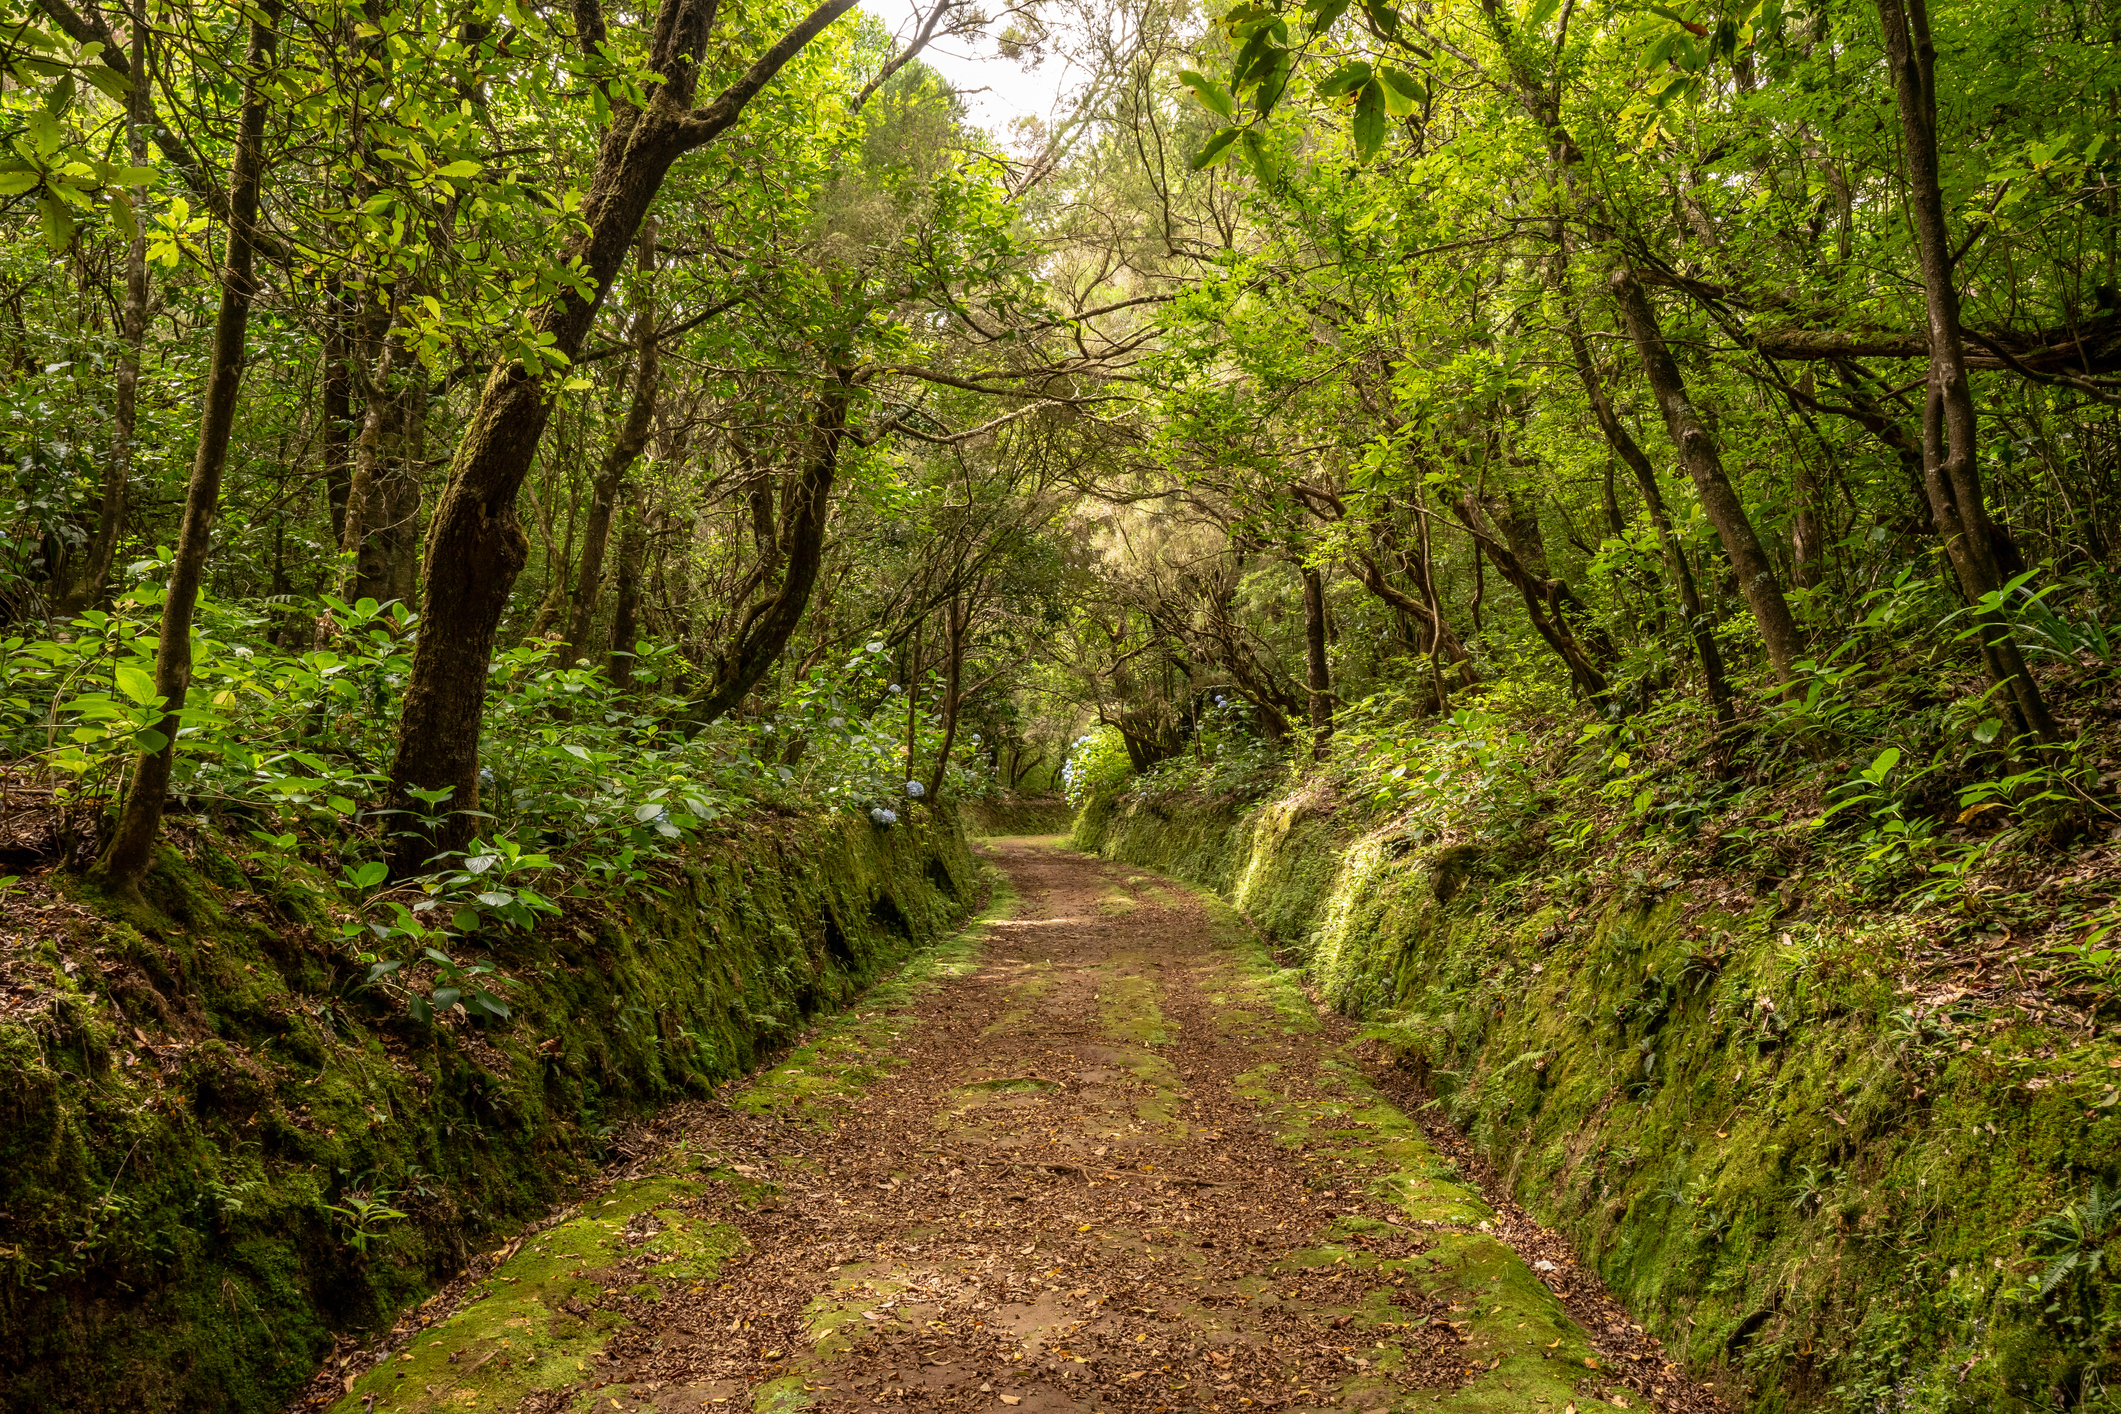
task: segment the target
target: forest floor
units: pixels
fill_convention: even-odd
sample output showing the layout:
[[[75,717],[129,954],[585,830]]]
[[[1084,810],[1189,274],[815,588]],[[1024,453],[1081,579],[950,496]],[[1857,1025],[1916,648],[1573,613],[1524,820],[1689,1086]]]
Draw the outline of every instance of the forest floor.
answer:
[[[355,1412],[889,1408],[1136,1412],[1209,1410],[1708,1411],[1725,1407],[1671,1365],[1552,1234],[1542,1229],[1388,1098],[1403,1086],[1352,1026],[1320,1011],[1238,917],[1208,896],[1040,840],[999,839],[982,850],[1004,877],[985,920],[907,970],[777,1066],[709,1102],[671,1111],[594,1194],[511,1242],[404,1320],[381,1346],[347,1350],[297,1407]]]

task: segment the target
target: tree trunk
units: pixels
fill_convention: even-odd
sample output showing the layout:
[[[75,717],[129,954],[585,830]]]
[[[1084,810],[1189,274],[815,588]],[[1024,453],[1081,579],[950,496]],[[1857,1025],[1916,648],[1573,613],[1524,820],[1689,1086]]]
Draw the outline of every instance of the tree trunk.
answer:
[[[594,480],[568,621],[557,661],[568,668],[585,656],[599,596],[612,519],[624,479],[649,441],[659,383],[659,360],[655,336],[656,309],[650,282],[655,266],[655,229],[652,217],[643,224],[636,263],[642,279],[634,321],[635,339],[639,347],[631,400],[627,414]]]
[[[380,424],[362,505],[362,541],[355,552],[353,597],[385,602],[394,597],[393,586],[400,582],[400,565],[410,551],[407,544],[409,524],[418,520],[419,489],[409,450],[416,389],[425,383],[424,372],[403,347],[393,347],[386,362],[392,371],[411,363],[412,377],[401,376],[380,393]],[[367,454],[365,418],[361,451]]]
[[[1567,330],[1576,372],[1586,392],[1594,417],[1610,448],[1630,469],[1649,514],[1684,613],[1716,719],[1727,726],[1733,718],[1730,693],[1712,623],[1701,602],[1693,573],[1673,528],[1653,464],[1617,416],[1582,333],[1580,319],[1571,314]]]
[[[544,522],[542,528],[545,552],[546,587],[532,618],[528,636],[531,640],[544,639],[562,619],[562,611],[568,603],[576,518],[580,510],[581,484],[575,473],[576,461],[562,451],[562,455],[547,460],[566,476],[569,502],[563,527],[558,538],[554,539],[551,512],[555,489],[548,481]]]
[[[426,451],[425,433],[429,406],[428,381],[417,364],[402,387],[396,420],[400,439],[399,454],[385,494],[386,573],[375,596],[382,601],[395,601],[410,609],[417,593]]]
[[[1313,760],[1324,760],[1328,755],[1333,722],[1333,701],[1327,653],[1326,610],[1321,576],[1315,567],[1306,564],[1300,567],[1303,590],[1308,700]]]
[[[1475,495],[1468,489],[1460,492],[1455,508],[1476,542],[1476,553],[1483,552],[1520,593],[1534,629],[1567,666],[1578,689],[1593,703],[1603,703],[1611,688],[1599,664],[1569,630],[1560,610],[1563,590],[1559,582],[1535,576],[1519,559],[1488,520]]]
[[[1800,588],[1814,589],[1824,582],[1825,530],[1818,508],[1819,485],[1808,464],[1800,456],[1793,466],[1792,495],[1795,502],[1791,525],[1792,582]]]
[[[1680,372],[1665,343],[1644,289],[1624,263],[1613,270],[1610,285],[1672,440],[1739,579],[1741,588],[1761,629],[1777,681],[1788,684],[1804,645],[1769,559],[1723,467],[1715,442],[1695,408]]]
[[[345,297],[334,282],[326,298],[327,331],[324,342],[324,370],[322,388],[322,440],[327,502],[334,546],[344,544],[346,505],[351,488],[353,425],[350,323]]]
[[[82,569],[63,609],[70,615],[100,602],[105,595],[129,503],[129,481],[134,455],[140,358],[146,332],[149,296],[144,225],[138,225],[127,249],[125,261],[126,287],[120,318],[122,348],[113,387],[113,437],[103,483],[96,528],[85,555]],[[146,25],[136,22],[131,25],[131,71],[134,77],[127,92],[128,153],[131,166],[147,166],[148,78],[145,56]]]
[[[784,557],[780,582],[772,597],[757,600],[747,609],[729,646],[718,654],[710,687],[690,708],[695,727],[709,724],[738,704],[765,676],[794,633],[807,606],[822,560],[830,506],[851,391],[843,372],[821,397],[813,428],[810,458],[782,507],[782,525],[776,540]]]
[[[351,336],[350,364],[360,396],[362,415],[352,451],[352,463],[339,546],[339,566],[335,595],[349,604],[361,596],[362,556],[381,500],[391,419],[387,387],[392,352],[383,336],[389,315],[372,295]]]
[[[927,787],[927,798],[932,801],[939,799],[957,730],[962,701],[961,695],[962,673],[967,629],[970,616],[967,604],[961,596],[953,596],[945,606],[946,654],[944,695],[942,707],[943,738]]]
[[[606,663],[606,675],[622,688],[630,686],[637,635],[642,560],[645,552],[645,530],[639,510],[635,509],[626,514],[620,540],[613,619]]]
[[[1464,686],[1475,686],[1479,679],[1468,652],[1460,639],[1426,599],[1409,595],[1391,583],[1373,557],[1358,552],[1351,561],[1359,581],[1368,591],[1416,625],[1421,639],[1412,646],[1422,655],[1437,658],[1452,665]]]
[[[268,69],[274,59],[280,0],[265,0],[250,21],[242,101],[229,184],[229,222],[212,355],[192,473],[166,591],[156,663],[155,689],[163,700],[163,713],[154,730],[161,744],[139,754],[113,839],[96,866],[97,879],[114,892],[134,895],[151,861],[166,798],[177,736],[191,674],[191,626],[205,569],[247,347],[247,324],[255,291],[253,268],[267,106]]]
[[[910,781],[914,778],[917,729],[917,705],[919,693],[921,668],[921,632],[925,625],[917,622],[908,643],[907,671],[905,677],[906,718],[903,773],[905,780]]]
[[[1924,481],[1933,517],[1966,598],[1975,608],[1990,676],[2006,689],[2020,731],[2048,744],[2061,736],[2010,630],[2006,608],[1984,613],[1981,605],[2005,585],[1996,554],[1997,531],[1986,511],[1977,458],[1978,427],[1963,344],[1953,256],[1938,172],[1935,90],[1935,54],[1924,0],[1875,0],[1897,93],[1910,205],[1915,224],[1928,317],[1929,373],[1923,428]]]
[[[601,142],[580,214],[581,230],[561,253],[563,263],[575,262],[592,293],[561,292],[529,319],[531,333],[548,336],[553,369],[504,360],[493,367],[469,420],[428,533],[422,587],[421,615],[392,770],[390,805],[407,810],[413,789],[449,789],[451,811],[433,838],[403,838],[394,852],[393,867],[400,875],[417,871],[432,854],[458,849],[470,838],[479,801],[478,748],[489,665],[499,624],[528,551],[514,506],[550,414],[549,375],[575,357],[672,164],[686,152],[705,145],[734,123],[752,97],[823,29],[857,1],[827,0],[786,33],[710,104],[692,108],[698,66],[716,12],[713,0],[660,0],[647,64],[659,78],[644,109],[619,99]],[[594,6],[577,6],[577,14],[597,15]],[[600,36],[582,36],[594,48]]]

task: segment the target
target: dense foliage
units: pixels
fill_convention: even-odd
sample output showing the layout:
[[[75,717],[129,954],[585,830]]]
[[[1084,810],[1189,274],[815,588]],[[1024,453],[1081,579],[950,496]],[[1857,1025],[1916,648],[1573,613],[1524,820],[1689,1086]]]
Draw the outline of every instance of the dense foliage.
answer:
[[[458,953],[534,923],[567,890],[649,882],[656,857],[712,822],[751,810],[839,808],[882,828],[965,795],[1057,789],[1078,803],[1137,780],[1232,801],[1306,778],[1436,842],[1535,820],[1562,866],[1610,883],[1698,869],[1769,880],[1826,869],[1847,909],[1906,913],[1938,947],[2008,936],[2053,1004],[2098,1027],[2121,987],[2121,919],[2104,848],[2116,828],[2121,401],[2121,15],[2104,2],[1478,0],[1020,6],[998,38],[1026,61],[1061,50],[1082,79],[1063,114],[1001,138],[975,129],[923,50],[1002,23],[942,0],[898,36],[849,9],[663,0],[655,9],[464,0],[122,6],[17,0],[0,25],[4,512],[0,581],[8,790],[114,895],[135,890],[168,816],[210,820],[342,870],[368,981],[497,1019],[507,1004]],[[2114,1311],[2077,1311],[2081,1403],[2115,1337]]]

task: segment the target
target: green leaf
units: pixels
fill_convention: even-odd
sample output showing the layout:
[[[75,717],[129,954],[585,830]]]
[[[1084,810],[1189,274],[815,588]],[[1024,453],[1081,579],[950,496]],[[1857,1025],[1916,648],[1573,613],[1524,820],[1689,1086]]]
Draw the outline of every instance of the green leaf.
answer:
[[[167,748],[171,740],[159,730],[147,729],[139,732],[135,735],[134,744],[141,753],[148,755],[154,755]]]
[[[383,882],[388,876],[388,866],[380,861],[367,861],[349,874],[350,881],[358,888],[370,888]]]
[[[1206,76],[1191,70],[1183,70],[1179,75],[1180,82],[1208,109],[1228,121],[1234,117],[1234,107],[1231,99],[1219,84]]]
[[[54,254],[62,253],[70,246],[75,230],[75,221],[55,195],[47,194],[39,202],[39,218],[46,244]]]
[[[456,910],[452,918],[452,924],[458,931],[467,933],[475,931],[480,926],[481,918],[477,911],[470,908]]]
[[[1213,134],[1191,160],[1189,165],[1191,170],[1199,171],[1216,165],[1229,157],[1241,131],[1238,127],[1224,127]]]
[[[1666,5],[1655,3],[1648,3],[1644,7],[1649,12],[1674,22],[1696,37],[1707,37],[1709,32],[1706,27],[1690,19],[1678,11]]]
[[[1387,111],[1391,116],[1401,118],[1411,116],[1427,101],[1429,95],[1426,86],[1414,76],[1395,68],[1380,66],[1376,74],[1383,87],[1383,100]]]
[[[1330,99],[1344,98],[1354,94],[1370,81],[1373,76],[1372,66],[1367,62],[1356,60],[1342,64],[1318,84],[1317,92],[1320,97]]]
[[[1358,98],[1351,128],[1359,159],[1369,161],[1381,146],[1385,125],[1385,112],[1381,86],[1374,79],[1365,85]]]
[[[0,172],[0,196],[10,196],[25,193],[37,187],[42,179],[42,174],[33,169]]]
[[[1273,181],[1278,171],[1278,165],[1273,153],[1260,133],[1252,129],[1246,129],[1242,135],[1245,155],[1256,176],[1263,182]]]
[[[436,175],[444,178],[461,179],[473,177],[483,170],[482,164],[468,160],[461,159],[452,162],[438,169]]]
[[[1291,71],[1292,54],[1286,49],[1276,50],[1269,64],[1257,72],[1253,103],[1258,112],[1263,116],[1270,114],[1285,91]]]
[[[1395,36],[1399,23],[1399,13],[1395,8],[1381,0],[1364,0],[1364,10],[1380,34],[1388,38]]]
[[[158,696],[153,676],[143,665],[135,661],[121,660],[114,665],[114,678],[116,686],[133,702],[145,705],[155,700]]]
[[[1324,33],[1348,10],[1350,0],[1323,0],[1307,7],[1310,13],[1309,32],[1314,36]]]
[[[1277,44],[1279,25],[1269,25],[1256,31],[1240,51],[1233,65],[1231,87],[1233,91],[1241,91],[1266,79],[1276,65],[1277,55],[1285,62],[1286,49]]]
[[[1990,718],[1984,720],[1973,729],[1971,735],[1976,742],[1986,745],[1994,741],[2003,729],[2003,724],[2000,719]]]

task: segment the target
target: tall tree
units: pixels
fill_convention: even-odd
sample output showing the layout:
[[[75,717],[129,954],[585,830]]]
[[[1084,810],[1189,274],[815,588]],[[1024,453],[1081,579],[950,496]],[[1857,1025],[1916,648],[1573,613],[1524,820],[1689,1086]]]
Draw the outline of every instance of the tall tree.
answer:
[[[1978,462],[1978,423],[1966,358],[1953,249],[1938,172],[1936,57],[1925,0],[1875,0],[1897,97],[1908,190],[1928,319],[1929,366],[1922,424],[1923,474],[1930,510],[1964,594],[1973,606],[1990,675],[2005,688],[2018,730],[2044,743],[2057,741],[2061,734],[2012,634],[2007,605],[1994,602],[2005,583],[1996,560],[1997,533],[1987,511]]]
[[[450,812],[432,838],[407,834],[392,861],[400,872],[417,871],[433,854],[458,848],[470,837],[479,800],[478,746],[490,658],[511,589],[527,558],[527,543],[516,517],[516,499],[551,413],[550,368],[506,359],[494,364],[462,436],[429,532],[422,586],[421,617],[391,774],[393,808],[407,810],[414,790],[448,789]],[[694,105],[699,69],[717,14],[716,0],[661,0],[652,28],[646,67],[653,76],[645,103],[635,103],[617,77],[601,81],[602,96],[611,111],[582,206],[580,234],[570,241],[560,263],[580,271],[581,284],[569,286],[536,311],[529,321],[534,336],[563,368],[578,352],[671,167],[680,157],[712,142],[736,122],[752,99],[821,31],[853,6],[856,0],[827,0],[791,28],[711,101]],[[578,0],[577,39],[589,63],[601,63],[608,33],[597,0]]]
[[[229,443],[243,377],[250,315],[256,292],[254,269],[266,126],[281,6],[278,0],[265,0],[251,13],[242,82],[242,95],[229,180],[228,224],[212,350],[193,467],[187,486],[181,527],[165,590],[154,681],[162,715],[143,739],[115,830],[96,867],[96,877],[114,893],[135,894],[150,864],[162,819],[192,668],[192,623],[205,573]]]

